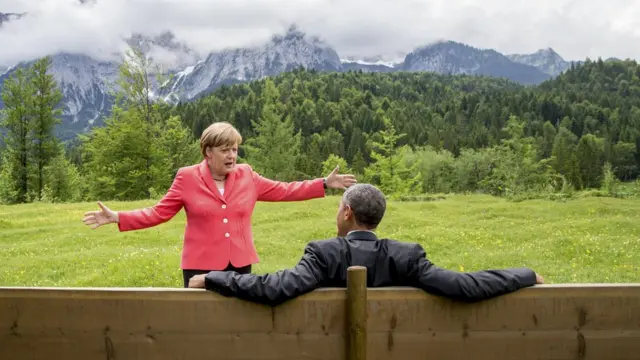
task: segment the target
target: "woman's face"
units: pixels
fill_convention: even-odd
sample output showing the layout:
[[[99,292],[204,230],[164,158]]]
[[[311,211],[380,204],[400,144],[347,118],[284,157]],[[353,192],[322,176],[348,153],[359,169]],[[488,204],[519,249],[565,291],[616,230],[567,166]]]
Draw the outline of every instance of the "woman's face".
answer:
[[[223,177],[233,170],[236,164],[238,149],[237,143],[232,145],[224,145],[217,147],[211,147],[207,148],[207,162],[215,177]]]

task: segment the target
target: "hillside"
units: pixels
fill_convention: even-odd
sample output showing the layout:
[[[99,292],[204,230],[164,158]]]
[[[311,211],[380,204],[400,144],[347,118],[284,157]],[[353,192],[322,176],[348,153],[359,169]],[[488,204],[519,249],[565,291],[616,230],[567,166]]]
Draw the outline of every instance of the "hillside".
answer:
[[[190,103],[179,104],[176,111],[197,137],[210,122],[225,120],[233,122],[247,137],[254,136],[251,120],[257,120],[262,108],[261,96],[267,83],[272,81],[279,93],[278,101],[284,110],[283,116],[290,116],[297,130],[302,131],[302,154],[317,154],[317,160],[305,169],[318,169],[320,162],[332,153],[343,157],[351,165],[359,152],[367,163],[371,160],[365,136],[384,129],[383,118],[388,117],[397,131],[407,135],[398,143],[414,146],[430,146],[436,150],[445,150],[458,157],[465,149],[479,149],[498,145],[509,136],[503,129],[512,114],[523,121],[523,136],[533,137],[539,145],[542,158],[550,158],[554,150],[562,152],[569,159],[582,138],[603,154],[596,161],[600,169],[605,161],[613,162],[621,178],[632,179],[638,175],[640,134],[640,68],[635,61],[588,61],[582,65],[570,67],[566,73],[533,88],[490,77],[450,76],[431,73],[323,73],[300,70],[262,81],[222,88],[214,94]],[[309,175],[320,175],[317,171]]]
[[[639,65],[634,61],[587,61],[580,65],[572,65],[561,75],[538,86],[528,86],[497,77],[472,75],[447,75],[430,72],[328,72],[298,68],[282,74],[247,83],[221,86],[213,93],[171,108],[159,107],[148,108],[134,102],[106,122],[110,125],[93,130],[83,142],[76,142],[68,155],[74,162],[62,167],[75,175],[75,185],[64,188],[72,199],[94,198],[128,200],[144,198],[166,190],[178,168],[198,160],[198,140],[204,128],[215,121],[230,121],[241,131],[245,141],[240,150],[240,161],[249,163],[264,176],[281,180],[306,179],[325,175],[339,163],[343,172],[357,173],[361,181],[377,184],[391,197],[409,197],[427,193],[458,192],[478,192],[511,197],[571,197],[571,190],[600,189],[603,195],[624,196],[617,188],[617,181],[634,181],[640,172],[640,128]],[[5,187],[5,199],[17,190]]]

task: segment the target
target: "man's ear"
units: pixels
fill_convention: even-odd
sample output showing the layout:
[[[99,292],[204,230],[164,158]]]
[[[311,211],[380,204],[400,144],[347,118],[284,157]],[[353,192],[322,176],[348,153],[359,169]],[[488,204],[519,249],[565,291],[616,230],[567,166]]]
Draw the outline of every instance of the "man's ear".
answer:
[[[345,220],[349,220],[353,218],[353,213],[352,209],[349,205],[345,205],[344,210],[344,216]]]

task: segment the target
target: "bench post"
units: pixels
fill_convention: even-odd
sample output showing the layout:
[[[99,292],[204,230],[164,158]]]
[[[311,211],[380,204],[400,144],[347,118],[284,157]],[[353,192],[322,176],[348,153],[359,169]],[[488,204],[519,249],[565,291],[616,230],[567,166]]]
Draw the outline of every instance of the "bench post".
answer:
[[[366,267],[360,266],[350,266],[347,272],[347,304],[348,348],[348,360],[366,360],[367,336],[367,271]]]

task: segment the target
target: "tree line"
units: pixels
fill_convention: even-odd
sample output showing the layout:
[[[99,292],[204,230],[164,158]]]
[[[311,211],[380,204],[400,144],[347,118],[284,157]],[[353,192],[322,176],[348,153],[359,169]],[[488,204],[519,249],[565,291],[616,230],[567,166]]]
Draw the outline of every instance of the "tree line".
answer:
[[[214,93],[196,101],[179,104],[173,110],[196,135],[212,121],[228,120],[235,124],[245,136],[264,138],[269,135],[256,126],[255,119],[261,119],[263,105],[273,98],[281,110],[282,127],[287,129],[279,138],[273,135],[263,143],[278,144],[295,135],[296,142],[288,144],[287,149],[297,154],[294,168],[286,171],[298,178],[309,178],[321,175],[323,161],[333,155],[339,157],[366,181],[378,181],[383,175],[365,176],[386,169],[406,175],[400,177],[402,184],[416,184],[416,192],[457,192],[480,191],[499,195],[565,188],[578,190],[602,187],[609,171],[615,180],[626,181],[637,179],[640,169],[640,66],[634,61],[592,61],[588,59],[583,64],[573,65],[563,74],[536,87],[523,86],[504,79],[474,76],[408,72],[392,73],[321,73],[311,70],[300,69],[275,77],[240,85],[224,86]],[[386,161],[400,167],[379,167],[381,153],[389,154]],[[392,141],[387,139],[386,148],[380,149],[379,143],[393,132],[400,135]],[[516,169],[529,169],[518,176]],[[258,169],[262,164],[249,159]],[[275,151],[264,145],[263,151]]]
[[[5,105],[0,126],[5,129],[5,148],[1,155],[0,202],[13,203],[36,201],[129,200],[156,198],[168,189],[178,168],[201,161],[198,143],[201,132],[214,121],[228,121],[237,127],[246,140],[240,149],[240,161],[249,163],[264,176],[280,180],[300,180],[325,175],[339,163],[342,172],[356,173],[360,181],[375,183],[393,198],[408,198],[425,193],[482,192],[500,196],[544,196],[596,188],[610,189],[618,182],[636,179],[640,171],[640,67],[635,61],[589,61],[571,67],[563,74],[536,87],[525,87],[504,79],[473,76],[426,73],[324,73],[300,68],[271,78],[219,88],[214,94],[174,106],[152,99],[153,63],[138,51],[130,51],[121,67],[115,104],[104,125],[81,135],[65,150],[51,132],[58,121],[61,96],[52,77],[46,71],[49,64],[47,57],[7,79],[2,94]]]

